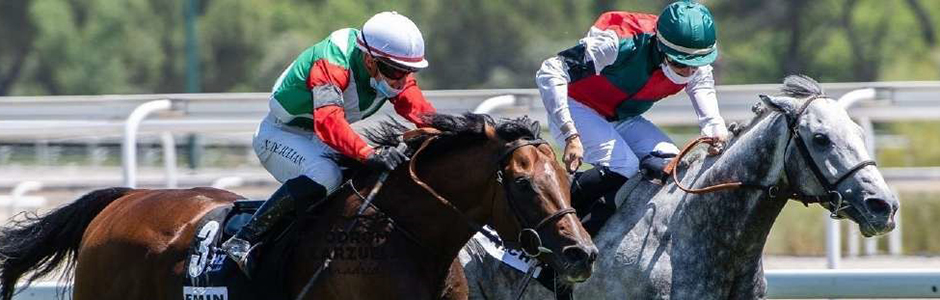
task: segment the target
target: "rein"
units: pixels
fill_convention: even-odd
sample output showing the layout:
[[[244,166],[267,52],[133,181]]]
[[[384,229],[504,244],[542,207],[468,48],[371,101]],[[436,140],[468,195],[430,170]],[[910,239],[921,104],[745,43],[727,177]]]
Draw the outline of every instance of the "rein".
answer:
[[[803,115],[810,104],[823,96],[815,96],[808,99],[801,107],[795,117],[787,119],[790,135],[786,147],[787,151],[794,140],[796,140],[797,150],[813,172],[815,178],[826,191],[826,195],[807,195],[789,188],[781,194],[779,185],[764,186],[766,185],[739,182],[727,182],[696,189],[688,188],[682,185],[677,176],[677,167],[679,162],[692,148],[703,142],[710,144],[716,143],[718,139],[710,137],[701,137],[687,144],[676,158],[669,163],[664,170],[667,175],[671,173],[676,186],[687,193],[700,194],[739,188],[749,188],[765,190],[770,198],[775,199],[782,196],[791,199],[795,199],[806,205],[813,203],[828,204],[831,210],[830,218],[840,218],[839,212],[850,206],[844,203],[842,194],[837,190],[837,186],[843,181],[858,171],[868,166],[877,166],[873,160],[861,161],[843,174],[838,176],[835,182],[831,182],[818,166],[809,149],[798,130],[799,120]],[[786,163],[783,168],[786,170]],[[774,107],[779,111],[779,107]]]
[[[541,139],[520,139],[507,144],[505,148],[500,151],[498,158],[499,168],[495,175],[497,182],[504,187],[509,206],[515,216],[523,227],[516,241],[504,241],[487,230],[483,229],[482,225],[474,221],[451,202],[442,196],[426,183],[419,178],[415,168],[418,156],[431,142],[440,136],[432,136],[424,141],[414,154],[409,165],[409,170],[412,180],[431,194],[437,200],[455,212],[475,231],[480,232],[494,243],[519,248],[528,256],[535,257],[542,253],[552,253],[547,248],[543,247],[538,232],[544,226],[568,214],[575,213],[573,208],[561,209],[542,219],[534,226],[528,226],[526,221],[519,212],[514,203],[508,189],[508,185],[503,182],[503,168],[508,157],[518,149],[527,146],[536,146],[548,143]],[[522,240],[532,240],[534,244],[530,247],[524,246]]]

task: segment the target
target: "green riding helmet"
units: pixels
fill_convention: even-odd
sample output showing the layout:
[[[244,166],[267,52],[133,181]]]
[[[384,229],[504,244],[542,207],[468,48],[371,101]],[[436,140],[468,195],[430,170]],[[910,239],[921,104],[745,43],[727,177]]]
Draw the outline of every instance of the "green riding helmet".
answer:
[[[659,47],[671,60],[690,66],[703,66],[713,63],[718,55],[716,29],[712,15],[704,5],[690,1],[680,1],[668,5],[660,15],[657,22],[657,33]]]

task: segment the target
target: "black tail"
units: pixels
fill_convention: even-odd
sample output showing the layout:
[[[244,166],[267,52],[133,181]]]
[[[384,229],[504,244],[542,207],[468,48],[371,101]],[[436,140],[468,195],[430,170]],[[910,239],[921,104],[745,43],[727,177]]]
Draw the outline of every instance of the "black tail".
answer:
[[[14,218],[9,225],[0,229],[0,300],[11,300],[18,280],[27,272],[33,272],[27,281],[27,284],[53,271],[62,261],[66,262],[65,274],[70,274],[75,262],[75,258],[84,232],[91,221],[110,203],[128,193],[132,189],[126,188],[109,188],[91,192],[73,202],[41,216],[34,214],[24,214],[22,219]]]

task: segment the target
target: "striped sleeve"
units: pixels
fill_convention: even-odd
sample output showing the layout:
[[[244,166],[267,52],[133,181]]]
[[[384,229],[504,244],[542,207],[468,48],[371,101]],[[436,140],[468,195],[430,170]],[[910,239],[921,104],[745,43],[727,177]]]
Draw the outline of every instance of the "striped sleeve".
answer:
[[[314,129],[316,134],[324,143],[343,155],[363,162],[373,151],[373,150],[351,127],[345,117],[345,113],[342,107],[335,105],[329,105],[315,109],[314,114]]]
[[[318,58],[311,65],[306,82],[307,88],[311,91],[314,104],[313,109],[329,105],[338,105],[342,106],[343,102],[342,93],[349,85],[350,75],[348,60],[345,56],[342,49],[329,37],[313,47],[313,55]]]

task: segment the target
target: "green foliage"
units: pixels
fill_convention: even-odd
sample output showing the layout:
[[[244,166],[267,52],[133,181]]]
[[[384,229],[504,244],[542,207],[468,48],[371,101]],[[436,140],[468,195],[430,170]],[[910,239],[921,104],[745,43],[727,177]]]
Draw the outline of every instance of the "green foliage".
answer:
[[[897,167],[919,167],[940,166],[940,139],[936,138],[940,135],[940,122],[906,122],[889,124],[885,125],[884,132],[897,138],[891,140],[892,144],[878,144],[878,158],[880,166]]]
[[[657,13],[668,1],[619,0],[575,1],[570,0],[460,1],[420,0],[309,1],[217,0],[198,0],[201,6],[198,31],[204,92],[267,91],[279,73],[303,50],[338,28],[359,27],[372,14],[385,10],[396,10],[412,18],[424,32],[430,68],[418,75],[424,88],[443,89],[533,87],[533,75],[543,59],[577,43],[601,11],[624,10]],[[719,84],[775,83],[788,73],[805,73],[824,81],[913,80],[940,80],[940,51],[936,34],[940,29],[940,1],[909,0],[901,1],[859,0],[788,1],[766,0],[714,0],[705,2],[717,18],[721,55],[716,67]],[[135,93],[182,92],[185,76],[183,7],[189,0],[4,0],[0,8],[0,95]]]
[[[825,255],[825,223],[828,219],[826,211],[817,205],[807,207],[795,202],[790,202],[784,209],[777,219],[766,244],[765,253],[781,255]],[[920,192],[918,193],[900,193],[901,205],[900,220],[903,240],[902,249],[904,255],[937,255],[940,251],[940,240],[936,239],[935,233],[923,228],[934,228],[937,220],[940,216],[940,193]],[[847,251],[847,235],[845,230],[850,227],[857,229],[857,224],[850,221],[840,221],[843,231],[842,238],[843,251]],[[886,237],[876,237],[879,241],[879,248],[883,252],[886,248]]]

